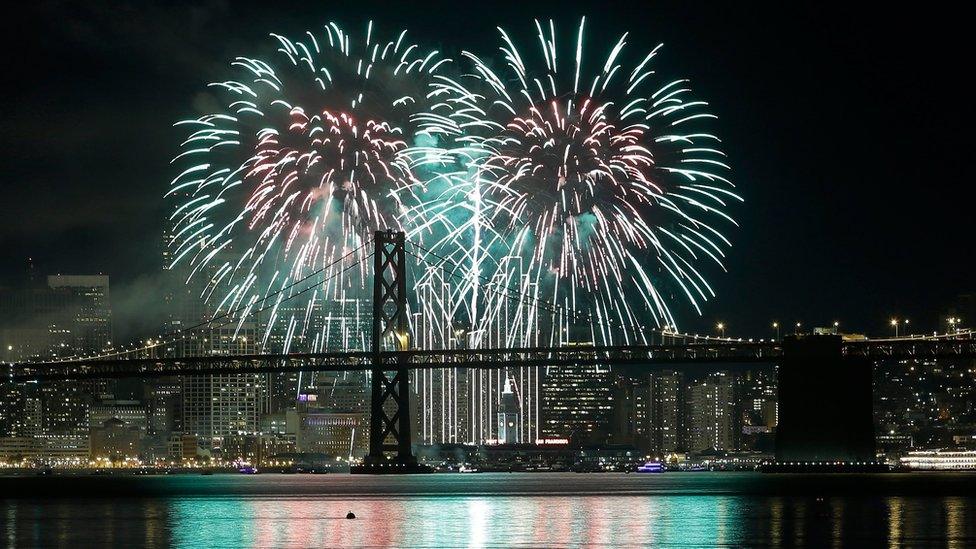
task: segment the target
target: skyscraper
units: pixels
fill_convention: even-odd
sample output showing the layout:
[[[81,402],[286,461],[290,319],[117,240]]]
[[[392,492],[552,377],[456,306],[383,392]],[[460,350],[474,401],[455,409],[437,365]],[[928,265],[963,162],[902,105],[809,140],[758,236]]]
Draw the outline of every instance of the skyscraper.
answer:
[[[667,370],[650,374],[649,379],[649,428],[650,450],[662,454],[682,451],[686,450],[685,423],[686,408],[685,403],[685,382],[683,372]]]
[[[219,312],[213,299],[206,298],[213,289],[210,285],[217,275],[221,264],[234,264],[239,259],[232,249],[223,249],[217,261],[191,276],[186,263],[172,265],[170,251],[164,246],[163,255],[163,271],[168,274],[166,299],[169,310],[166,331],[184,331],[166,352],[181,356],[199,356],[253,354],[261,347],[261,325],[258,318],[225,318],[217,322],[209,323]],[[219,448],[225,437],[257,434],[260,429],[260,415],[267,410],[268,374],[220,374],[182,377],[179,392],[182,398],[180,424],[183,434],[196,436],[201,446]]]
[[[607,367],[597,365],[588,364],[549,368],[542,383],[542,407],[543,413],[542,438],[568,438],[575,442],[604,442],[609,434],[612,409],[611,374]]]
[[[184,376],[182,388],[183,401],[182,420],[184,433],[198,436],[203,443],[209,442],[216,446],[220,445],[222,437],[255,434],[259,432],[262,396],[265,389],[266,376],[259,374],[215,374],[215,375]],[[201,342],[211,354],[255,354],[256,331],[254,324],[246,322],[240,326],[234,325],[208,330]]]
[[[102,351],[111,345],[112,337],[112,322],[109,277],[104,275],[51,275],[47,277],[48,286],[55,291],[62,291],[68,294],[68,310],[61,322],[60,328],[67,331],[62,340],[66,347],[78,354],[90,353]]]
[[[709,374],[701,381],[691,384],[688,389],[688,417],[687,430],[689,451],[698,452],[709,450],[735,450],[737,441],[735,405],[735,378],[731,373],[722,371]]]

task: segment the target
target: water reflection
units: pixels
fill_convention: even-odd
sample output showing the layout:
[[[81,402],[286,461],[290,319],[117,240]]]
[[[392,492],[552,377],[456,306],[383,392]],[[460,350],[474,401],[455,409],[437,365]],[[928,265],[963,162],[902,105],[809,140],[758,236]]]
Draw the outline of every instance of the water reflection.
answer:
[[[223,547],[320,546],[524,547],[547,546],[797,546],[965,546],[976,542],[976,499],[965,497],[874,497],[863,495],[836,497],[801,497],[700,493],[633,494],[591,493],[539,495],[538,491],[510,494],[488,493],[455,494],[383,494],[376,490],[342,497],[254,495],[173,497],[150,500],[142,499],[29,501],[0,499],[0,543],[8,547],[35,546],[134,546]],[[350,509],[358,515],[356,521],[343,518]]]

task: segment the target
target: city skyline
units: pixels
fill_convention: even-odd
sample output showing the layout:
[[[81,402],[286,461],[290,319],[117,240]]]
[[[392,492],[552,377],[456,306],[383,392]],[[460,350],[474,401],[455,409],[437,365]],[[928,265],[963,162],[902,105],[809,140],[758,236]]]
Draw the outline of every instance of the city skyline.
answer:
[[[908,547],[976,545],[976,282],[968,256],[976,189],[968,180],[968,18],[950,5],[897,7],[853,4],[557,1],[286,3],[214,0],[35,1],[8,9],[0,139],[4,162],[0,225],[0,537],[12,546],[233,547]]]

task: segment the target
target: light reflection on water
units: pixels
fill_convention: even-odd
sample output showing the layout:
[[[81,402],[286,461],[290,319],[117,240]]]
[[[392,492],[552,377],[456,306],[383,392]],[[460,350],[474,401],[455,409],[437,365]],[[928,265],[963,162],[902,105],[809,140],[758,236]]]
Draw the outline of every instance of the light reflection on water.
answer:
[[[531,479],[531,490],[500,492],[469,486],[465,493],[384,492],[384,480],[371,477],[359,493],[327,496],[330,487],[354,481],[338,477],[309,479],[321,488],[320,494],[276,495],[260,489],[255,494],[174,496],[151,499],[46,500],[0,500],[0,544],[10,547],[37,546],[321,547],[326,546],[360,547],[665,546],[891,546],[964,546],[976,543],[976,497],[844,495],[819,497],[738,494],[726,486],[717,494],[712,480],[680,478],[682,490],[668,494],[669,481],[665,476],[654,485],[661,491],[635,491],[636,479],[607,476],[598,491],[583,487],[576,493],[567,492],[565,484],[581,477],[570,475],[550,475]],[[272,487],[301,478],[264,475],[253,486]],[[517,486],[521,477],[480,475],[485,484],[507,482]],[[562,484],[559,495],[540,495],[549,482]],[[436,476],[411,482],[441,482]],[[357,520],[344,519],[349,510],[356,512]],[[178,482],[219,482],[184,478]]]

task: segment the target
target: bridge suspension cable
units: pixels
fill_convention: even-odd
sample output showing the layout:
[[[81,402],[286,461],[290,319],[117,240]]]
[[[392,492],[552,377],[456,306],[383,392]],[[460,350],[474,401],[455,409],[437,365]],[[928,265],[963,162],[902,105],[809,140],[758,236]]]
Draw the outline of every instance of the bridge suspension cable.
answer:
[[[249,310],[255,305],[252,303],[238,306],[197,324],[158,336],[155,342],[131,349],[110,350],[109,352],[87,355],[75,355],[45,362],[70,362],[96,360],[127,355],[142,352],[184,339],[189,334],[196,330],[205,329],[218,329],[265,311],[306,293],[337,277],[373,256],[372,251],[355,262],[325,278],[303,289],[269,305],[267,301],[327,271],[358,253],[372,243],[372,236],[359,246],[345,254],[341,257],[303,277],[273,292],[266,294],[261,300],[262,305],[259,309]],[[247,314],[239,319],[233,316],[245,310]],[[223,319],[227,320],[217,325],[213,323]]]

